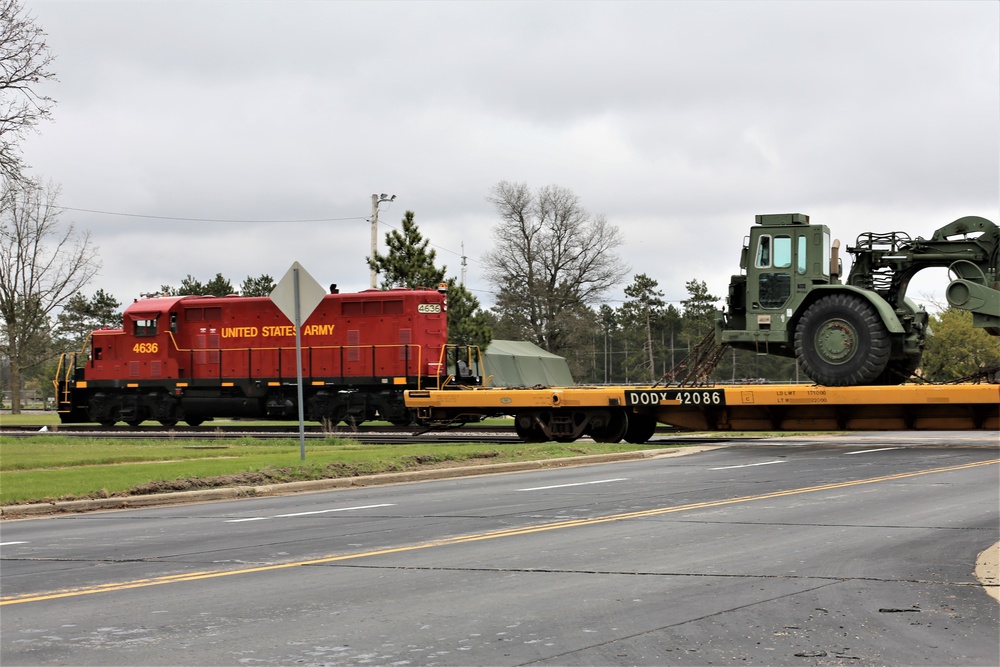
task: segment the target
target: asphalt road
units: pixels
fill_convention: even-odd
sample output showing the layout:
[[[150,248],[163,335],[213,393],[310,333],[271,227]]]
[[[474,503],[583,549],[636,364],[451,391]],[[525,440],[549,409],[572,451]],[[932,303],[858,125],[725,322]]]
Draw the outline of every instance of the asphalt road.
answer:
[[[998,606],[972,575],[976,556],[1000,539],[1000,481],[996,433],[892,433],[749,441],[688,456],[290,496],[4,522],[0,527],[0,664],[11,665],[527,665],[1000,665]]]

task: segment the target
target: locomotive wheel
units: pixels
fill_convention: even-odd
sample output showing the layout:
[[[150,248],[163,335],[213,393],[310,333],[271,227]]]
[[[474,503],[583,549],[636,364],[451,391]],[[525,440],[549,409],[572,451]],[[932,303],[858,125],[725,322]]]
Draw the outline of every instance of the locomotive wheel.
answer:
[[[657,424],[657,420],[652,415],[638,414],[630,414],[627,419],[627,427],[624,435],[624,439],[631,444],[641,444],[646,442],[654,435]]]
[[[818,384],[830,386],[847,386],[873,384],[886,368],[890,351],[890,343],[888,333],[875,308],[862,297],[848,294],[833,294],[819,299],[806,309],[796,327],[794,342],[796,356],[806,374]]]
[[[107,420],[103,420],[99,422],[100,425],[107,428],[113,427],[116,423],[116,420],[112,420],[108,419]]]
[[[184,421],[190,426],[195,427],[199,426],[203,423],[204,419],[193,418],[187,419]]]
[[[876,379],[875,384],[882,385],[898,385],[907,382],[919,367],[923,356],[919,353],[902,359],[890,360],[881,375]]]
[[[171,428],[177,425],[177,420],[159,420],[159,423],[163,426],[167,428]]]
[[[609,413],[609,418],[607,423],[598,428],[590,429],[590,435],[595,442],[602,443],[617,443],[623,439],[627,431],[629,423],[627,415],[622,410],[614,410]]]
[[[141,420],[135,420],[127,421],[126,424],[130,427],[132,428],[136,428],[141,425],[144,420],[139,419]]]

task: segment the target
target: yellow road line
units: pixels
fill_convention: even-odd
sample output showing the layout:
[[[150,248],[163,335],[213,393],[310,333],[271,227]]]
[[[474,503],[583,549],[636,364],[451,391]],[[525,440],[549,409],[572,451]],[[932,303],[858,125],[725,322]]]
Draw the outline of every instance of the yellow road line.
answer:
[[[445,538],[411,545],[347,554],[327,556],[315,559],[229,570],[214,570],[186,573],[72,589],[0,597],[0,606],[65,598],[169,584],[264,572],[364,558],[536,533],[634,519],[638,519],[674,513],[851,487],[961,470],[1000,463],[1000,458],[985,461],[882,476],[852,481],[826,484],[755,495],[623,513],[593,518],[554,522],[530,526]]]

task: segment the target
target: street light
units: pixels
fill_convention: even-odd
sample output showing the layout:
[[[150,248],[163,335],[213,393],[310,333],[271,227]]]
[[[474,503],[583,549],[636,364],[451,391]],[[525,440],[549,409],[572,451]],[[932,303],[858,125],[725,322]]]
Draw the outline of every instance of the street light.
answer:
[[[380,195],[375,194],[371,195],[372,201],[371,230],[371,260],[374,262],[377,253],[378,235],[378,220],[379,204],[383,202],[391,202],[395,200],[396,195],[390,196],[384,193]],[[375,289],[377,285],[377,271],[373,266],[370,270],[370,288]]]

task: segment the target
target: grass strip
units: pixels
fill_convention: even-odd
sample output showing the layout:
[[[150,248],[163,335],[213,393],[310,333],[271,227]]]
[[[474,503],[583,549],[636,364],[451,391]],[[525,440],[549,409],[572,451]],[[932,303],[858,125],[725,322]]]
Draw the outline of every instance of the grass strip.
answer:
[[[0,442],[0,504],[5,504],[134,495],[173,491],[355,476],[479,462],[495,463],[556,458],[658,448],[654,444],[634,445],[626,443],[519,443],[508,445],[469,443],[394,445],[364,445],[355,441],[333,438],[308,442],[306,462],[300,461],[298,439],[264,440],[250,438],[222,443],[218,440],[172,442],[160,440],[115,442],[102,439],[79,439],[50,435]],[[659,446],[672,449],[669,442]]]

